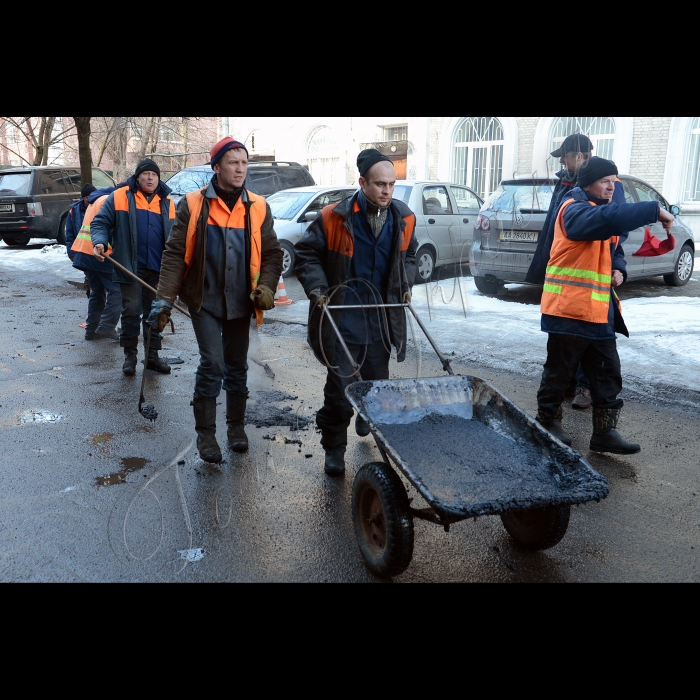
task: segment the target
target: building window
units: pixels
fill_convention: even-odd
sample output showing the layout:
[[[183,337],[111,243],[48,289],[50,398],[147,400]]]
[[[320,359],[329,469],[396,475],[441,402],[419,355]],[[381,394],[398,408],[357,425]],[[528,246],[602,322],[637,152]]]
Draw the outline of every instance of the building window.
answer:
[[[594,155],[609,160],[613,159],[616,134],[616,127],[614,117],[559,117],[553,123],[550,142],[550,153],[559,149],[566,138],[571,135],[579,133],[586,135],[590,138],[594,146]],[[558,172],[561,168],[559,160],[549,157],[548,162],[549,173]]]
[[[504,131],[500,121],[493,117],[469,117],[464,119],[455,132],[453,151],[453,182],[464,185],[472,189],[485,199],[499,186],[503,173]]]
[[[332,129],[326,126],[321,126],[314,130],[309,138],[307,147],[308,167],[318,186],[333,186],[341,184],[340,165],[340,150],[336,138]]]
[[[695,117],[691,127],[690,144],[686,168],[686,176],[683,201],[688,202],[700,202],[700,117]]]
[[[389,127],[384,127],[384,140],[389,142],[396,141],[408,141],[408,126],[406,123],[405,125],[401,125]]]

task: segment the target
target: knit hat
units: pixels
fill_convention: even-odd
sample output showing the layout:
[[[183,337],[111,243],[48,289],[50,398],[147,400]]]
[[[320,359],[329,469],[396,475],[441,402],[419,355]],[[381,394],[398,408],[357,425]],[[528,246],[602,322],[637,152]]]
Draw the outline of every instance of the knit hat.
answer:
[[[81,191],[81,198],[85,198],[97,190],[97,188],[91,184],[88,184],[84,185]]]
[[[138,166],[135,172],[135,177],[138,179],[140,175],[146,172],[153,172],[157,174],[160,180],[161,176],[161,171],[158,165],[153,160],[149,159],[144,159]]]
[[[225,154],[231,150],[244,150],[249,155],[248,150],[244,144],[230,137],[226,137],[216,144],[211,150],[210,155],[211,164],[212,170],[220,162]]]
[[[390,158],[384,155],[374,148],[362,151],[358,157],[357,164],[361,177],[365,177],[366,175],[373,166],[381,162],[393,162]]]
[[[569,153],[592,153],[594,147],[591,141],[587,136],[580,134],[575,134],[566,138],[561,148],[551,153],[554,158],[561,158]]]
[[[614,162],[598,157],[594,157],[584,163],[579,171],[578,186],[582,188],[589,186],[602,179],[611,176],[616,176],[620,173]]]

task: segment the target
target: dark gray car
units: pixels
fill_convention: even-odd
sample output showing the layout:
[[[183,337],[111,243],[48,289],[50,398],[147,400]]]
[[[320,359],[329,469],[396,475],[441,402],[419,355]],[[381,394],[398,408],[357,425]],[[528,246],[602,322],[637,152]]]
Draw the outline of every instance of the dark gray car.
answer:
[[[556,181],[530,178],[504,181],[485,203],[477,220],[469,264],[477,286],[482,293],[496,296],[506,283],[524,283],[533,259],[552,199]],[[646,228],[641,228],[631,232],[628,240],[624,245],[628,266],[629,280],[637,280],[662,275],[669,286],[684,286],[691,280],[694,270],[696,246],[693,233],[680,219],[681,209],[676,206],[670,206],[663,196],[648,184],[632,176],[621,175],[628,203],[656,201],[666,210],[677,216],[673,231],[677,244],[675,250],[667,255],[651,258],[634,256],[644,245]],[[651,226],[652,233],[663,241],[667,238],[661,224]]]

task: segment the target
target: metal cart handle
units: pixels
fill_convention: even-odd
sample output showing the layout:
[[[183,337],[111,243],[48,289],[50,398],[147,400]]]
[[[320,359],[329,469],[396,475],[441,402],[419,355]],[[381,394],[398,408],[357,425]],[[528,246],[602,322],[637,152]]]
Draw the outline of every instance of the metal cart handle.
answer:
[[[412,313],[420,328],[435,351],[443,366],[443,370],[451,376],[456,376],[451,366],[451,361],[445,357],[421,320],[411,303],[403,303],[401,304],[361,305],[337,306],[323,305],[323,317],[328,319],[353,369],[356,376],[360,376],[361,368],[352,356],[342,335],[331,313],[333,311],[356,310],[407,309]]]

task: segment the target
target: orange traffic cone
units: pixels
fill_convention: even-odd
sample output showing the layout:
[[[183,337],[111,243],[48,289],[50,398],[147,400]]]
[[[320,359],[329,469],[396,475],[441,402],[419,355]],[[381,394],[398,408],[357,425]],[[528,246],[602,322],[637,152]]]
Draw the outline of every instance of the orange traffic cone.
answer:
[[[281,276],[278,288],[278,300],[275,302],[275,306],[288,306],[294,304],[293,300],[289,299],[287,295],[286,288],[283,277]]]

